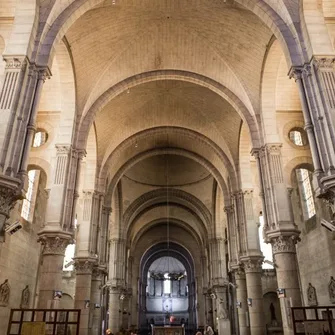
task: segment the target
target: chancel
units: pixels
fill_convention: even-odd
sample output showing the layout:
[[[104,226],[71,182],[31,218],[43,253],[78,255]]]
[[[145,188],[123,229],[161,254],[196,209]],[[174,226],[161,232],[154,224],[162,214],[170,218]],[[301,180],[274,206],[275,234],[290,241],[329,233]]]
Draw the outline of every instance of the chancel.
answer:
[[[109,333],[117,335],[194,335],[198,332],[208,335],[286,335],[331,332],[335,309],[335,0],[14,0],[0,0],[0,329],[11,335],[18,335],[27,319],[51,335],[99,335]]]

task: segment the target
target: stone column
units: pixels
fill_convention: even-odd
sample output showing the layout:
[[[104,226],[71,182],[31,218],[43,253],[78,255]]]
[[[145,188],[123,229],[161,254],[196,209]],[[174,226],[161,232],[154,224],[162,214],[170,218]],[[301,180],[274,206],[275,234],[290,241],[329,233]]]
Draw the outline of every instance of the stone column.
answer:
[[[247,300],[248,296],[247,291],[246,276],[244,271],[243,268],[239,267],[239,268],[234,269],[235,280],[236,284],[236,291],[237,309],[238,313],[239,333],[241,335],[250,335],[250,329],[247,325],[247,315],[248,309]]]
[[[72,234],[61,231],[50,231],[46,232],[39,233],[39,241],[43,245],[42,254],[42,261],[39,276],[39,291],[38,308],[51,308],[54,297],[54,291],[58,290],[61,291],[62,284],[63,266],[65,250],[68,244],[72,244]]]
[[[217,320],[218,334],[221,335],[227,335],[231,334],[231,326],[228,313],[227,289],[227,286],[217,286],[212,289],[215,293],[216,297],[215,301],[216,303],[217,316]]]
[[[298,235],[279,235],[271,238],[272,247],[276,269],[278,287],[285,289],[285,294],[287,298],[280,298],[281,311],[283,322],[283,330],[285,335],[289,334],[293,334],[291,315],[287,313],[287,304],[291,305],[291,307],[296,307],[301,306],[301,298],[296,255],[296,244],[299,239]]]
[[[213,315],[213,302],[211,296],[211,292],[210,290],[206,290],[204,296],[205,294],[206,312],[206,325],[208,325],[214,328]]]
[[[120,331],[120,312],[121,308],[120,303],[120,288],[111,286],[109,292],[109,327],[114,334]]]
[[[81,309],[81,313],[79,331],[81,335],[88,335],[90,314],[91,292],[92,271],[96,260],[95,258],[81,258],[77,257],[75,259],[76,280],[75,295],[75,301],[74,305],[76,309]]]
[[[92,277],[91,290],[91,295],[90,299],[92,308],[91,307],[92,315],[91,322],[90,329],[91,327],[90,335],[101,335],[102,323],[101,311],[102,305],[102,295],[101,290],[104,277],[107,273],[105,268],[99,267],[93,267]]]
[[[211,281],[212,279],[212,285],[215,286],[221,286],[225,284],[227,280],[227,276],[225,256],[225,244],[223,238],[214,238],[209,241],[210,256],[211,262],[212,276]]]
[[[294,222],[292,207],[290,202],[289,191],[284,182],[281,158],[281,144],[268,144],[259,151],[257,159],[259,164],[259,173],[265,194],[264,199],[266,207],[266,217],[264,217],[264,226],[263,235],[266,242],[272,244],[276,267],[278,284],[278,288],[289,288],[286,292],[287,299],[299,307],[301,300],[299,290],[298,274],[296,264],[296,257],[295,244],[299,239],[300,232]],[[281,307],[283,319],[287,321],[288,316],[284,305],[285,301],[281,299]],[[293,331],[284,323],[284,335],[290,334]],[[280,266],[276,263],[280,261]]]
[[[262,268],[261,266],[263,261],[263,257],[245,257],[240,259],[243,264],[246,276],[247,292],[250,303],[248,307],[250,324],[250,331],[251,335],[264,335],[266,332],[263,303],[262,283],[261,279],[262,273]]]

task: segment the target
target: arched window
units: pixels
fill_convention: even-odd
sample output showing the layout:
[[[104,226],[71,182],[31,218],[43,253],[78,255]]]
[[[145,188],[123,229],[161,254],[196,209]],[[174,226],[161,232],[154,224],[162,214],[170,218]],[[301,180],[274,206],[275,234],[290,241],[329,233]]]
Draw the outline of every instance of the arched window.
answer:
[[[299,187],[299,191],[302,208],[304,219],[305,220],[307,220],[314,216],[316,212],[315,209],[315,205],[314,201],[312,188],[311,183],[311,177],[312,173],[309,170],[302,168],[298,169],[296,169],[296,175]]]
[[[289,132],[289,138],[293,144],[294,144],[297,146],[304,146],[308,144],[307,135],[304,129],[299,127],[298,127],[291,129]]]
[[[45,131],[39,128],[35,134],[33,142],[33,147],[36,148],[42,146],[47,141],[48,137],[48,133]]]
[[[23,218],[28,221],[31,221],[34,204],[35,195],[36,191],[36,184],[38,184],[34,182],[38,181],[38,179],[39,171],[35,170],[30,170],[28,173],[28,187],[26,195],[26,197],[23,202],[21,213],[22,218]]]
[[[164,275],[164,287],[163,285],[164,294],[171,294],[171,281],[169,277],[169,275],[170,274],[166,273]]]

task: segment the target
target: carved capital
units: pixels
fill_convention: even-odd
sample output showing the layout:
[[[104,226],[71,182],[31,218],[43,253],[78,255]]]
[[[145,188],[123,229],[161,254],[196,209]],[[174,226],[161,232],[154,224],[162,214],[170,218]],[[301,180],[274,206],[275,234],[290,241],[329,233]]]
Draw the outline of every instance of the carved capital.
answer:
[[[103,204],[102,209],[103,214],[107,214],[105,215],[112,213],[112,208],[110,207],[104,206]]]
[[[300,80],[301,80],[303,75],[304,69],[305,68],[301,67],[294,66],[293,68],[292,66],[289,72],[289,79],[294,78],[295,81]]]
[[[335,57],[333,56],[316,56],[313,58],[313,62],[316,68],[322,71],[334,71],[335,69]]]
[[[228,214],[226,215],[234,213],[234,206],[232,205],[230,206],[225,206],[224,208],[224,212]]]
[[[249,273],[262,272],[262,269],[263,257],[246,257],[242,259],[241,260],[244,270],[246,274]]]
[[[92,279],[95,280],[102,281],[105,275],[107,275],[107,273],[106,268],[94,266],[92,272]]]
[[[51,75],[51,73],[49,69],[50,68],[44,67],[46,68],[37,67],[36,69],[38,77],[38,80],[42,80],[44,83],[46,79],[50,79]]]
[[[268,143],[270,144],[266,144],[265,147],[266,151],[271,155],[280,155],[281,153],[282,144],[280,143]]]
[[[56,144],[55,147],[56,147],[57,155],[68,155],[71,149],[71,145],[67,144]]]
[[[5,185],[0,185],[0,214],[4,215],[7,219],[9,217],[10,213],[10,212],[14,207],[17,201],[20,200],[24,199],[24,197],[21,192],[20,188],[12,188]]]
[[[91,275],[93,271],[94,266],[96,263],[96,259],[94,258],[75,258],[74,261],[74,265],[76,273],[76,275]]]
[[[300,239],[298,235],[293,235],[287,236],[279,235],[279,236],[271,238],[271,242],[272,246],[273,254],[284,253],[295,253],[296,251],[295,245]]]
[[[6,69],[9,70],[24,70],[26,67],[28,63],[28,61],[26,57],[24,56],[18,57],[20,56],[3,56],[4,61],[5,59],[6,65]]]
[[[39,235],[38,240],[43,246],[43,255],[59,255],[64,256],[65,252],[65,250],[68,245],[73,243],[73,239],[72,234],[65,232],[43,232],[43,231],[38,234]]]
[[[246,278],[245,273],[245,272],[242,266],[238,266],[237,268],[233,269],[233,272],[236,280],[244,280]]]

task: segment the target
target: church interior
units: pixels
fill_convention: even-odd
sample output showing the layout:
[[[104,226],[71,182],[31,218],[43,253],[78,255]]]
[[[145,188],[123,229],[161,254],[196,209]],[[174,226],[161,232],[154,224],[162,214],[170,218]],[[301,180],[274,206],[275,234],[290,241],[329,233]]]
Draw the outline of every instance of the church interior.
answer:
[[[210,326],[216,335],[268,335],[319,334],[335,334],[335,225],[335,0],[0,0],[0,324],[1,334],[29,334],[23,331],[34,324],[50,335],[102,335],[109,329],[115,335],[194,335]]]

